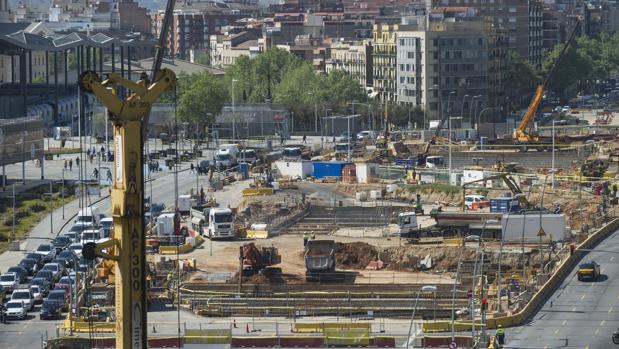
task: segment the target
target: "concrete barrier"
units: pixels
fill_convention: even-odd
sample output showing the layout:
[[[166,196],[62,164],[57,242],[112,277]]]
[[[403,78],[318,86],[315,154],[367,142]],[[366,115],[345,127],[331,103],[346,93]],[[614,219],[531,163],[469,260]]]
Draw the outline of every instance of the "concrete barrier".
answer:
[[[231,329],[185,329],[185,343],[190,344],[231,344]]]
[[[619,228],[619,217],[615,219],[591,235],[576,248],[576,253],[572,256],[568,257],[552,276],[546,282],[532,298],[522,310],[514,315],[487,319],[486,323],[487,329],[495,329],[499,324],[504,327],[515,326],[523,324],[540,309],[544,302],[554,291],[558,287],[586,253],[585,251],[578,251],[581,249],[590,249],[609,236]]]
[[[242,196],[252,196],[267,195],[271,195],[274,193],[273,188],[248,188],[242,190]]]

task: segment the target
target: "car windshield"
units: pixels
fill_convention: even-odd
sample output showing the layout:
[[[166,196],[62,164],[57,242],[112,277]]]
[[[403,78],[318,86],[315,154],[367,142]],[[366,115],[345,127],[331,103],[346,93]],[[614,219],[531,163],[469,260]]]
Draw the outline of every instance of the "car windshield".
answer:
[[[33,259],[23,259],[20,263],[20,264],[25,266],[30,267],[34,266],[36,263],[37,262]]]
[[[48,270],[41,270],[43,271],[39,271],[37,274],[38,277],[49,278],[51,278],[53,276],[53,272]]]
[[[73,257],[73,253],[67,249],[59,254],[57,258],[64,259],[71,259]]]
[[[229,159],[230,157],[231,156],[224,154],[220,154],[222,155],[217,155],[217,159],[221,161],[225,161]]]
[[[15,299],[29,299],[30,297],[30,296],[29,292],[15,292],[12,294],[12,298]]]
[[[51,251],[51,246],[49,245],[40,245],[37,250],[37,251],[46,252]]]
[[[106,228],[111,226],[112,225],[112,221],[101,221],[100,224],[101,226]]]
[[[22,271],[22,268],[20,267],[12,267],[8,269],[7,272],[13,272],[18,273]]]
[[[232,222],[232,215],[229,213],[215,213],[214,218],[215,223],[227,223]]]
[[[71,229],[72,232],[80,233],[87,229],[89,227],[85,225],[74,225]]]
[[[98,239],[98,233],[90,232],[86,232],[85,234],[84,232],[82,239],[85,240],[94,240]]]
[[[256,156],[255,151],[245,151],[243,152],[242,153],[242,157],[245,158],[254,158]]]
[[[80,244],[78,245],[72,245],[71,244],[70,249],[74,251],[78,251],[82,249],[82,245]]]
[[[68,277],[62,277],[59,282],[59,284],[69,284],[71,279]]]
[[[40,293],[40,287],[37,285],[31,285],[30,288],[31,289],[33,293]]]
[[[0,276],[0,281],[15,281],[15,277],[12,275],[4,275]]]
[[[9,302],[6,304],[6,308],[9,309],[13,309],[20,308],[22,307],[22,303],[20,302]]]
[[[79,216],[78,219],[78,221],[85,222],[90,223],[88,222],[93,222],[93,217],[91,216]]]
[[[34,284],[39,286],[43,286],[47,284],[47,280],[43,278],[34,278],[31,282],[31,284]]]
[[[64,301],[65,297],[65,291],[59,291],[61,292],[56,291],[52,291],[48,296],[48,299],[51,300],[59,300]]]
[[[54,272],[58,270],[59,268],[60,267],[56,264],[48,264],[44,266],[42,270],[47,271],[54,271]]]
[[[594,267],[595,266],[591,263],[584,263],[580,265],[580,268],[589,269],[593,269]]]
[[[297,148],[293,148],[295,149],[284,149],[283,154],[283,156],[288,157],[300,156],[301,154],[301,150]]]
[[[42,305],[42,309],[49,310],[53,310],[57,308],[57,302],[53,301],[45,301]]]

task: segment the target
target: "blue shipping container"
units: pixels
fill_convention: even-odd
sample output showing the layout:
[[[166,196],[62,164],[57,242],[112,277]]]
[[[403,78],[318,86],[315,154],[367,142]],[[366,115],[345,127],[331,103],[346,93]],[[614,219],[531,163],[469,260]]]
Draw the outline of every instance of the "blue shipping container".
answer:
[[[313,177],[317,178],[332,177],[341,177],[342,175],[343,167],[347,165],[352,164],[351,162],[313,162]]]
[[[512,197],[503,197],[499,198],[495,198],[490,200],[490,212],[496,213],[505,212],[503,213],[512,212],[520,212],[521,208],[517,199]]]

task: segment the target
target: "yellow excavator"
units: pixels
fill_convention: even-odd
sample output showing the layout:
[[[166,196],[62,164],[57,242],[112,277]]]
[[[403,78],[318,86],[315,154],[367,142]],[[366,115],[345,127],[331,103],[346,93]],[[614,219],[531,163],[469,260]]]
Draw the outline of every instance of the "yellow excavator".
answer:
[[[533,133],[533,121],[538,108],[545,93],[547,86],[555,71],[557,66],[561,61],[570,45],[574,40],[577,29],[582,20],[582,17],[578,17],[577,22],[572,30],[568,39],[564,45],[559,55],[553,64],[545,79],[541,84],[537,86],[535,93],[523,118],[512,136],[513,139],[516,143],[525,145],[530,144],[543,143],[539,136]]]

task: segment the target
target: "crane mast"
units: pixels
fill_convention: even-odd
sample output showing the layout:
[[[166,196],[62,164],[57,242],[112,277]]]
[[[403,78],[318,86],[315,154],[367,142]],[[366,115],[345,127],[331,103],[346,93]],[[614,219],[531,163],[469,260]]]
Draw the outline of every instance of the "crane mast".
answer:
[[[173,71],[161,68],[170,19],[173,14],[174,0],[168,0],[153,66],[150,78],[146,73],[142,73],[139,81],[134,82],[114,73],[107,74],[107,78],[103,80],[95,72],[85,71],[80,75],[79,84],[82,89],[93,93],[101,103],[107,107],[114,130],[114,176],[111,192],[112,213],[114,230],[114,237],[110,240],[102,244],[89,243],[84,246],[83,254],[86,258],[93,259],[99,257],[115,261],[115,278],[116,348],[125,349],[147,349],[146,265],[144,215],[143,164],[143,142],[147,139],[148,118],[152,106],[166,90],[170,89],[176,82],[176,77]],[[124,100],[115,95],[117,88],[121,86],[132,93]]]

